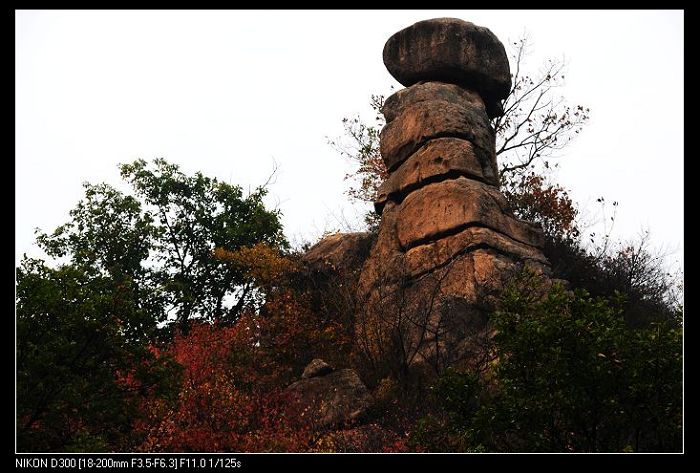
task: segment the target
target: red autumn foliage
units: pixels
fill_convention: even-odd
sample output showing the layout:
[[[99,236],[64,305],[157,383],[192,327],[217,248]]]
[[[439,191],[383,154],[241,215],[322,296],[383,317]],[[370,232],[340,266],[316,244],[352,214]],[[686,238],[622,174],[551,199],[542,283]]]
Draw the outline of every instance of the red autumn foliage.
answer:
[[[247,320],[242,320],[233,327],[222,327],[206,323],[195,324],[186,336],[177,334],[167,352],[183,367],[179,396],[172,406],[162,401],[151,402],[144,406],[150,420],[135,426],[145,434],[145,440],[138,448],[142,451],[201,451],[210,452],[233,451],[300,451],[307,445],[309,433],[295,409],[295,402],[279,387],[268,387],[265,378],[270,374],[256,372],[254,360],[258,348],[255,343],[256,336]]]
[[[258,287],[258,294],[252,297],[242,316],[233,324],[200,322],[192,324],[188,334],[177,333],[169,344],[161,350],[153,348],[154,354],[171,358],[181,366],[180,379],[175,399],[147,395],[141,406],[142,415],[134,424],[134,430],[145,439],[137,448],[141,451],[205,452],[236,451],[309,451],[314,440],[312,416],[306,415],[285,388],[299,377],[305,365],[315,357],[321,357],[334,364],[347,364],[352,345],[346,326],[339,320],[322,316],[311,309],[313,304],[307,291],[291,289],[290,281],[299,269],[294,261],[261,244],[235,252],[216,251],[216,257],[247,268]]]

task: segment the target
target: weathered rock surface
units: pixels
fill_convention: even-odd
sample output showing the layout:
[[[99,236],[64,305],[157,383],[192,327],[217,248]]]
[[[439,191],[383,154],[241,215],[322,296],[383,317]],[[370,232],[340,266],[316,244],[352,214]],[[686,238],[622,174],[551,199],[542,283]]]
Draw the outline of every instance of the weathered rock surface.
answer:
[[[412,248],[405,253],[405,271],[409,277],[414,278],[419,276],[426,272],[445,265],[458,256],[481,249],[489,249],[515,260],[528,260],[545,265],[547,264],[547,260],[538,248],[518,242],[507,236],[484,227],[470,227],[454,235],[451,235],[429,243]]]
[[[465,89],[457,85],[448,83],[430,81],[432,82],[420,82],[407,88],[397,91],[386,99],[381,111],[384,116],[387,123],[391,122],[403,112],[406,106],[422,102],[438,100],[449,102],[465,107],[474,107],[481,110],[485,110],[485,105],[481,97],[475,92],[471,90]]]
[[[350,369],[342,369],[325,374],[302,379],[289,386],[287,390],[298,399],[304,411],[304,415],[310,418],[316,428],[322,429],[340,425],[357,419],[363,415],[372,404],[372,396],[355,371]]]
[[[383,182],[378,191],[375,207],[377,213],[381,214],[383,207],[390,198],[401,200],[409,192],[421,186],[439,179],[462,175],[483,181],[493,185],[497,185],[496,164],[495,155],[473,145],[468,141],[457,138],[439,138],[429,141],[411,156]]]
[[[323,238],[308,250],[302,258],[303,262],[313,265],[319,264],[332,266],[330,267],[347,271],[360,268],[369,253],[374,238],[372,234],[368,232],[359,232],[355,233],[337,233],[329,235]]]
[[[367,309],[364,304],[372,291],[379,286],[383,286],[387,283],[393,283],[400,278],[404,271],[403,267],[405,256],[400,247],[396,232],[396,223],[398,212],[398,206],[392,202],[388,202],[384,209],[378,231],[377,241],[372,248],[370,255],[363,266],[358,280],[357,299],[359,310]]]
[[[406,106],[398,117],[383,128],[380,134],[380,152],[388,170],[393,171],[412,154],[431,139],[445,137],[456,137],[471,141],[473,145],[487,151],[494,149],[495,145],[495,135],[485,112],[475,107],[468,107],[441,100],[434,100],[416,103]]]
[[[333,368],[321,359],[317,358],[311,361],[305,368],[302,374],[301,378],[306,379],[316,377],[323,376],[332,372]]]
[[[407,250],[415,246],[433,241],[470,226],[478,226],[490,228],[524,244],[539,247],[543,246],[543,235],[537,226],[515,218],[510,213],[508,203],[505,198],[495,187],[460,176],[459,178],[427,185],[409,194],[398,208],[397,224],[396,228],[398,240],[402,249]]]
[[[488,28],[477,26],[472,23],[452,18],[438,18],[418,22],[392,35],[385,45],[383,53],[384,63],[391,74],[403,85],[408,87],[420,81],[440,81],[454,83],[475,90],[483,97],[485,102],[496,102],[506,97],[510,90],[511,84],[510,70],[505,49],[500,41]]]
[[[405,362],[410,365],[423,364],[438,370],[458,361],[468,360],[482,343],[489,305],[492,301],[494,287],[500,287],[501,280],[477,280],[475,260],[485,255],[494,265],[499,256],[481,248],[456,258],[443,267],[432,267],[414,279],[401,274],[400,258],[394,259],[394,268],[386,271],[384,266],[378,264],[373,270],[380,278],[364,281],[369,286],[356,325],[356,332],[363,335],[362,343],[371,354],[379,359],[388,356],[395,356],[394,350],[400,348],[405,355]],[[514,267],[512,260],[506,260],[505,264],[508,271]],[[505,277],[506,272],[497,272],[494,276]],[[400,333],[400,347],[395,344]]]

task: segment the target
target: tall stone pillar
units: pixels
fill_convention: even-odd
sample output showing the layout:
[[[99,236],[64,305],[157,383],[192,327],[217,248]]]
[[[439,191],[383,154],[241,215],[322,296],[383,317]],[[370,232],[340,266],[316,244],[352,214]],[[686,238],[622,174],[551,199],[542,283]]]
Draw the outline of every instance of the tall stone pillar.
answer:
[[[477,338],[484,335],[488,314],[493,308],[493,297],[513,273],[525,264],[547,273],[549,264],[542,253],[543,237],[540,227],[515,217],[498,187],[498,172],[495,149],[495,134],[489,119],[502,113],[500,104],[509,92],[511,84],[509,65],[503,45],[490,30],[458,19],[442,18],[422,21],[396,33],[386,43],[383,54],[384,63],[391,74],[406,87],[387,98],[383,109],[386,125],[380,134],[380,150],[390,175],[381,187],[375,207],[382,217],[377,241],[364,265],[358,286],[358,307],[356,331],[360,344],[376,363],[392,359],[404,368],[420,363],[440,369],[446,365],[473,356]]]

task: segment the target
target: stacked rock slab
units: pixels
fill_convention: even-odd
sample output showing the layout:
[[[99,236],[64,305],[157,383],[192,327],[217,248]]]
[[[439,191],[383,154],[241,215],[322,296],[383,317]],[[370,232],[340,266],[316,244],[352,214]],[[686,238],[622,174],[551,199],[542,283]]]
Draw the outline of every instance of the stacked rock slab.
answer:
[[[514,216],[499,189],[494,132],[489,119],[502,113],[501,102],[508,94],[511,84],[509,67],[504,47],[490,30],[458,19],[442,18],[419,22],[393,35],[384,46],[383,59],[388,71],[406,87],[387,99],[382,110],[387,122],[380,136],[380,151],[390,174],[379,190],[375,208],[382,217],[377,241],[363,267],[358,287],[359,312],[356,324],[356,332],[364,348],[378,361],[399,351],[404,364],[426,363],[438,367],[472,356],[484,336],[488,312],[493,308],[493,297],[515,270],[528,265],[541,272],[548,272],[548,262],[542,253],[543,235],[539,227]]]

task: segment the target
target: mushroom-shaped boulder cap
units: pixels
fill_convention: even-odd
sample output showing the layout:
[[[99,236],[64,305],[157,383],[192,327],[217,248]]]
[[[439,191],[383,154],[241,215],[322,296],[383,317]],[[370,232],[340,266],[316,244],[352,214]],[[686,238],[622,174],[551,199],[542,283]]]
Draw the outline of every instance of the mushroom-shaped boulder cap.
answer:
[[[504,46],[490,30],[457,18],[437,18],[418,22],[392,35],[385,44],[383,52],[383,61],[389,72],[403,85],[407,87],[422,81],[437,81],[457,84],[477,91],[489,106],[505,98],[510,91],[511,81],[509,65]]]

